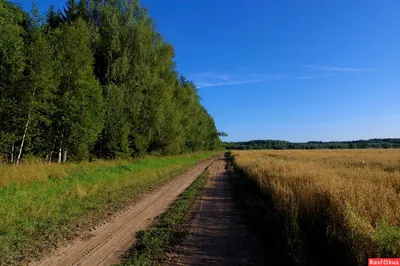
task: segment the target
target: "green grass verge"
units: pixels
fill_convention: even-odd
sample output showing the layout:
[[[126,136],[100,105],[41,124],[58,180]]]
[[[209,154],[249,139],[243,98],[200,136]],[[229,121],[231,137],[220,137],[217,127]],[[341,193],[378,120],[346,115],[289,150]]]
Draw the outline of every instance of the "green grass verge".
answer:
[[[165,256],[168,251],[183,239],[186,234],[187,225],[195,210],[196,200],[205,185],[207,173],[205,172],[198,178],[192,184],[171,206],[156,222],[152,227],[138,233],[136,243],[126,254],[126,262],[122,265],[139,265],[143,266],[148,265],[157,265]]]
[[[127,161],[113,166],[107,163],[105,167],[82,166],[76,167],[71,167],[72,171],[62,178],[55,178],[50,175],[46,179],[0,186],[0,265],[21,264],[26,264],[27,259],[37,257],[50,248],[55,247],[60,241],[73,238],[85,229],[96,225],[99,221],[137,199],[143,193],[161,184],[173,176],[186,170],[200,161],[211,157],[214,153],[197,153],[191,155],[167,157],[152,157],[137,161]]]

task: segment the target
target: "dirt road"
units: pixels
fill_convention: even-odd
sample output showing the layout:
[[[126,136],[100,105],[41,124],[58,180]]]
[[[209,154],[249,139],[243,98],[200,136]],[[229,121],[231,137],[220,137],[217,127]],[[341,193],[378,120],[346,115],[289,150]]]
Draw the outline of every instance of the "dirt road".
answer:
[[[90,239],[79,239],[68,245],[60,248],[48,257],[36,262],[31,263],[31,265],[67,266],[70,265],[109,265],[120,262],[121,255],[134,243],[134,236],[137,231],[145,229],[152,221],[156,217],[165,211],[168,207],[215,159],[211,159],[197,165],[183,174],[175,178],[161,188],[148,195],[143,199],[133,206],[118,214],[113,218],[93,231],[92,230]]]
[[[268,263],[254,234],[245,225],[242,220],[241,216],[234,203],[232,196],[232,189],[225,169],[227,162],[221,159],[211,165],[209,169],[210,175],[204,196],[201,200],[200,208],[193,222],[188,237],[167,257],[169,257],[165,265],[267,265]]]

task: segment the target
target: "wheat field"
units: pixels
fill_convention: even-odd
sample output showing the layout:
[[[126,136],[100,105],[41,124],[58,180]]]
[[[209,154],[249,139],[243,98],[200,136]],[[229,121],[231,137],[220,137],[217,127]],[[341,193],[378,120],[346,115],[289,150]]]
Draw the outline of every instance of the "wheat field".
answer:
[[[300,228],[320,227],[314,229],[324,233],[328,240],[340,241],[347,249],[350,255],[360,264],[365,264],[366,258],[371,257],[400,257],[400,150],[392,149],[368,149],[366,150],[290,150],[236,151],[232,153],[235,166],[251,179],[257,182],[262,191],[269,196],[275,211],[297,223]]]

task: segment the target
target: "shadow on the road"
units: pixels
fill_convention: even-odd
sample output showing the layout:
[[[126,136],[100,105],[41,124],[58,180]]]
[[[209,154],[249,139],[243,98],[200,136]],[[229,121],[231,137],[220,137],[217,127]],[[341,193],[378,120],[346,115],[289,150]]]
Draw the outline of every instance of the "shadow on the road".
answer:
[[[174,252],[180,259],[179,265],[263,265],[267,264],[267,260],[263,254],[261,247],[252,231],[247,228],[243,221],[239,211],[234,203],[232,189],[228,174],[224,167],[222,171],[218,175],[210,177],[209,184],[205,189],[204,195],[201,201],[199,211],[194,220],[188,238]],[[216,163],[226,164],[225,158]]]

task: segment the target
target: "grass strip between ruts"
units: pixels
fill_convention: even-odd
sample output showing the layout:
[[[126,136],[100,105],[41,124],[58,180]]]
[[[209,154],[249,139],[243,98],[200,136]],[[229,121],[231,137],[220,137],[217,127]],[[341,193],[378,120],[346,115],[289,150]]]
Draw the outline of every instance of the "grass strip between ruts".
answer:
[[[134,161],[116,165],[96,168],[84,167],[60,178],[50,176],[46,179],[30,182],[0,187],[0,265],[26,264],[28,259],[38,257],[48,250],[57,246],[60,241],[68,241],[87,229],[93,227],[100,221],[105,219],[111,214],[132,203],[147,191],[161,185],[172,177],[183,172],[201,161],[209,158],[216,153],[210,152],[179,156],[147,158],[139,161]]]
[[[206,182],[207,170],[195,180],[185,191],[171,206],[165,213],[161,215],[154,225],[147,229],[138,233],[136,242],[132,248],[126,253],[126,262],[122,265],[155,265],[166,257],[166,254],[177,244],[182,240],[187,233],[187,226],[197,208],[196,200],[202,192]]]

